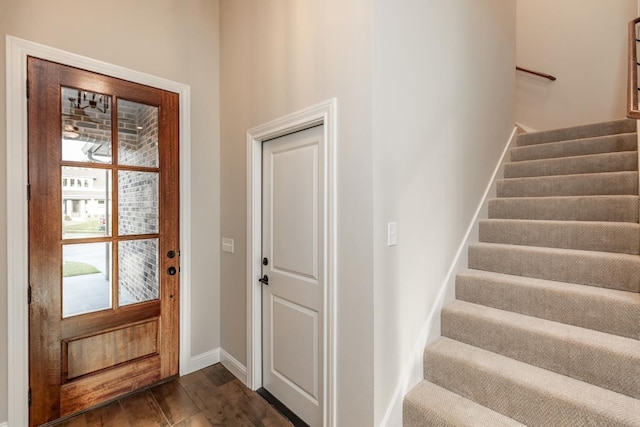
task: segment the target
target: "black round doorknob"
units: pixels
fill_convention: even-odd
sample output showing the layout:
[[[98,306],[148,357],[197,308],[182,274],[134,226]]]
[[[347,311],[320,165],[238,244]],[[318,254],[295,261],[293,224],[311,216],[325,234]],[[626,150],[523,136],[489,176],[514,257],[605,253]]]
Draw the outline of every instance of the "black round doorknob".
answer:
[[[177,271],[175,267],[172,266],[167,269],[167,273],[170,275],[175,275]]]

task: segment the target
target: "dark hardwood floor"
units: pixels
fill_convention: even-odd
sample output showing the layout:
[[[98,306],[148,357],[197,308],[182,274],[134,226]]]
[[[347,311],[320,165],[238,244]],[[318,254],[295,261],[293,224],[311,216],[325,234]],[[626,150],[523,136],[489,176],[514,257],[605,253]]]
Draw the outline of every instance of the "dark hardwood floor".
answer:
[[[56,424],[56,427],[125,427],[164,426],[191,427],[226,426],[252,427],[292,426],[287,420],[258,394],[248,389],[225,368],[219,363],[202,370],[156,386],[145,389],[104,406],[86,412]]]

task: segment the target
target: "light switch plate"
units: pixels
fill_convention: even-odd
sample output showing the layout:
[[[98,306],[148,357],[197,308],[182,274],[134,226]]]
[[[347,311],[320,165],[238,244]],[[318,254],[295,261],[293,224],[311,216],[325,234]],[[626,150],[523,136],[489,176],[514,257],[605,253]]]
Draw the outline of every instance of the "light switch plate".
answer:
[[[392,223],[388,223],[388,229],[387,238],[388,236],[387,242],[387,246],[393,246],[397,245],[397,223],[395,222],[390,222]]]
[[[222,238],[222,251],[230,253],[234,253],[234,240],[230,238]]]

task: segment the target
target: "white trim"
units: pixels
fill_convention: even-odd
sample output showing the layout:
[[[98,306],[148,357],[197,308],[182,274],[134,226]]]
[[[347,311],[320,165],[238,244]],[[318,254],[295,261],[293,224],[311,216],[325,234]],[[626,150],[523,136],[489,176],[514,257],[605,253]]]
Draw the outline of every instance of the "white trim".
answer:
[[[243,365],[236,359],[230,354],[223,349],[220,349],[220,362],[237,378],[244,384],[247,385],[247,368]]]
[[[0,427],[8,427],[8,423],[6,422],[2,422],[4,423],[0,423]]]
[[[325,313],[324,332],[324,410],[323,414],[324,426],[332,426],[336,425],[336,314],[337,309],[336,218],[336,182],[337,106],[337,99],[329,100],[249,130],[247,134],[247,181],[248,185],[247,224],[247,246],[248,250],[247,269],[247,386],[253,390],[260,388],[262,384],[261,289],[257,279],[260,275],[261,267],[261,244],[262,142],[274,138],[319,124],[324,124],[325,142],[325,167],[326,189],[325,202],[327,217],[325,225],[326,235],[325,255],[326,265],[326,282],[324,300]]]
[[[8,423],[13,426],[28,425],[27,391],[28,387],[28,320],[27,295],[28,269],[27,265],[28,253],[27,203],[25,191],[27,183],[27,107],[26,100],[27,56],[32,56],[166,90],[179,94],[180,112],[180,239],[181,253],[180,336],[180,372],[187,371],[191,345],[190,305],[191,267],[190,261],[191,237],[190,222],[191,210],[190,143],[190,86],[85,57],[7,35],[6,40],[6,59],[7,177],[7,246],[8,366]]]
[[[488,210],[488,200],[496,195],[496,180],[502,175],[503,165],[507,158],[506,154],[515,143],[517,139],[517,128],[514,128],[504,148],[478,206],[444,280],[441,285],[438,295],[416,341],[412,351],[399,380],[392,398],[379,426],[395,425],[396,421],[402,421],[402,408],[404,397],[423,377],[423,355],[426,345],[431,341],[437,338],[430,333],[433,329],[433,323],[439,315],[442,307],[447,301],[447,294],[455,288],[455,276],[467,268],[467,256],[469,245],[477,240],[477,225],[480,219],[484,219]]]
[[[220,348],[216,348],[207,352],[191,357],[189,361],[186,365],[186,370],[181,370],[179,375],[183,376],[199,370],[220,362],[221,352]]]
[[[537,130],[525,125],[518,122],[516,122],[516,126],[520,128],[527,133],[534,133],[539,131]]]

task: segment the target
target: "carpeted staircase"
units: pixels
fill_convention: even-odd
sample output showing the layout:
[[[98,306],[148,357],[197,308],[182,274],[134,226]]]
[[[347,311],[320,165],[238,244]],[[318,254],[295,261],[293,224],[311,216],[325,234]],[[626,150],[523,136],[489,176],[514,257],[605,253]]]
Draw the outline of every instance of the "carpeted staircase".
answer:
[[[426,348],[424,355],[424,379],[404,398],[404,426],[640,426],[640,235],[638,193],[638,148],[635,121],[622,120],[559,130],[520,135],[497,186],[497,198],[489,202],[489,219],[479,223],[479,241],[469,247],[469,269],[456,278],[456,300],[442,310],[442,337]]]

